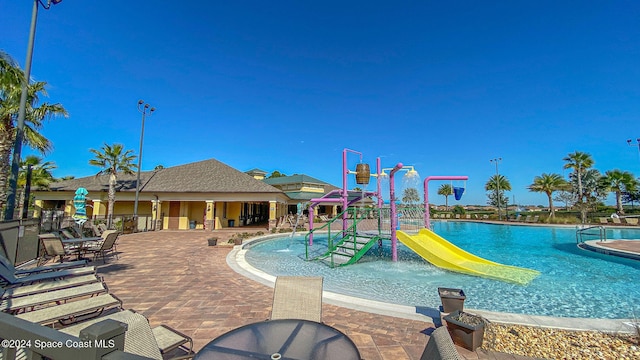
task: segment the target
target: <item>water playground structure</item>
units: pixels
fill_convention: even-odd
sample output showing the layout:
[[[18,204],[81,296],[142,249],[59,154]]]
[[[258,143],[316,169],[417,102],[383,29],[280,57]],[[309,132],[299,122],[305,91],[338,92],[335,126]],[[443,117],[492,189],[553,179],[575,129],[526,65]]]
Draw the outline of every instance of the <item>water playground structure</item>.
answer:
[[[395,175],[401,171],[406,171],[405,178],[419,180],[419,176],[414,167],[398,163],[393,168],[383,169],[379,158],[376,159],[376,172],[372,175],[368,164],[362,163],[363,153],[345,148],[342,155],[342,189],[336,189],[319,198],[311,199],[308,207],[309,231],[305,237],[305,259],[311,261],[321,261],[332,267],[344,266],[356,263],[374,246],[382,247],[384,241],[390,241],[392,262],[398,261],[398,241],[433,265],[446,270],[525,285],[539,275],[539,271],[501,264],[476,256],[456,246],[432,231],[428,195],[428,186],[430,181],[466,181],[468,176],[428,176],[423,181],[424,207],[399,204],[395,192]],[[315,227],[314,220],[315,209],[322,204],[340,204],[343,211],[319,227]],[[376,178],[376,191],[348,190],[348,175],[355,175],[356,184],[366,187],[372,177]],[[321,231],[327,231],[327,246],[314,247],[314,234]],[[347,168],[347,153],[353,153],[361,156],[354,172]],[[381,187],[382,180],[389,180],[389,200],[387,205],[383,199]],[[465,190],[463,186],[452,187],[456,201],[460,200]]]

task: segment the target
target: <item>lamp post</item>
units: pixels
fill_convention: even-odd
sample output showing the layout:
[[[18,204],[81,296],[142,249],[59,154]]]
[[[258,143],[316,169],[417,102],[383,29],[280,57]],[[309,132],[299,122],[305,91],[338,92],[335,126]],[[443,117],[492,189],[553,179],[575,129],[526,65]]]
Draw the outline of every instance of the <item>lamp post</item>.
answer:
[[[639,159],[640,157],[640,138],[637,138],[636,140],[639,153]],[[629,139],[626,141],[629,146],[634,146],[636,145],[632,144],[632,139]]]
[[[500,192],[499,175],[498,166],[499,162],[503,159],[500,157],[498,158],[490,159],[490,162],[495,163],[496,169],[496,192],[497,210],[499,219],[501,222],[500,201]]]
[[[138,228],[138,205],[140,186],[140,176],[142,161],[143,142],[144,136],[144,130],[145,118],[148,110],[149,117],[155,111],[155,107],[150,107],[150,105],[142,100],[139,100],[137,104],[138,111],[142,114],[142,120],[140,142],[140,148],[138,158],[136,188],[134,206],[134,225],[136,232]]]
[[[26,106],[28,95],[28,88],[30,77],[33,50],[34,46],[35,34],[39,3],[44,9],[48,10],[52,4],[58,4],[63,0],[47,0],[46,4],[39,0],[34,0],[26,58],[25,62],[24,81],[23,81],[17,122],[16,127],[16,135],[14,145],[10,177],[9,178],[9,186],[7,196],[6,208],[4,216],[4,220],[12,220],[14,213],[17,188],[17,182],[21,158],[21,153],[24,134],[24,126],[26,114]]]

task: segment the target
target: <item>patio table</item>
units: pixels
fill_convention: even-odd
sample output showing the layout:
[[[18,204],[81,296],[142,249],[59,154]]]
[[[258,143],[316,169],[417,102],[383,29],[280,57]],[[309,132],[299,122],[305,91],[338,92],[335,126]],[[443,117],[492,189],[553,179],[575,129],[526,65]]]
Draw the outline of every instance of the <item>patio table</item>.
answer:
[[[360,355],[358,349],[350,338],[340,331],[328,325],[307,320],[289,319],[277,319],[249,324],[230,331],[213,340],[203,347],[196,355],[194,359],[201,360],[216,360],[227,359],[231,360],[252,359],[282,360],[287,359],[313,359],[320,360],[327,359],[360,360]]]
[[[64,239],[62,240],[63,244],[72,245],[76,246],[76,249],[78,253],[77,258],[78,260],[82,260],[82,251],[85,247],[84,246],[85,243],[90,242],[94,242],[101,241],[103,237],[86,237],[82,238],[74,238]]]

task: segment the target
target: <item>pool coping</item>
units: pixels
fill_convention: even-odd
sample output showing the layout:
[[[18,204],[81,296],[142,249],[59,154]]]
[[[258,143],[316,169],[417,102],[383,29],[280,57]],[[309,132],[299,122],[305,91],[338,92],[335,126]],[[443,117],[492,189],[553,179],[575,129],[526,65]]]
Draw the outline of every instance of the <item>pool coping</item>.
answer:
[[[636,333],[633,319],[576,318],[519,314],[473,309],[464,310],[481,315],[491,322],[508,324],[523,325],[567,330],[590,331],[596,331],[608,333]],[[325,290],[323,294],[323,301],[330,304],[355,310],[413,320],[423,321],[432,323],[441,321],[442,314],[437,308],[421,307],[389,303],[330,292]],[[227,256],[226,260],[228,265],[237,273],[255,281],[274,288],[276,277],[254,267],[246,261],[245,256],[250,246],[256,243],[282,237],[283,233],[278,234],[272,234],[254,238],[234,247]],[[638,321],[634,320],[637,327]],[[304,231],[296,235],[304,234]]]

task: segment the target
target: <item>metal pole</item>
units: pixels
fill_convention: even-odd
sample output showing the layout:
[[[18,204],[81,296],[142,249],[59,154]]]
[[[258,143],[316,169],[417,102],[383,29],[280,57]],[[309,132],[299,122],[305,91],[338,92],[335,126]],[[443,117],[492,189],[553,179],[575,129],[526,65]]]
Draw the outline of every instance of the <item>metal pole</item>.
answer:
[[[146,112],[150,106],[147,102],[145,105],[143,100],[138,100],[138,109],[142,114],[141,130],[140,141],[140,146],[138,158],[136,186],[134,206],[134,228],[137,233],[138,227],[138,208],[140,185],[140,177],[142,161],[143,144],[144,134],[144,128]],[[149,115],[156,109],[151,107]],[[144,104],[144,106],[140,105]]]
[[[37,20],[38,10],[38,0],[34,0],[27,51],[25,65],[24,80],[23,80],[16,131],[16,135],[14,144],[12,164],[9,180],[9,186],[7,194],[7,199],[4,219],[9,220],[13,219],[17,189],[17,182],[19,171],[19,167],[21,159],[21,154],[24,132],[24,126],[26,114],[26,106],[28,94],[28,87],[30,80],[30,76]]]

